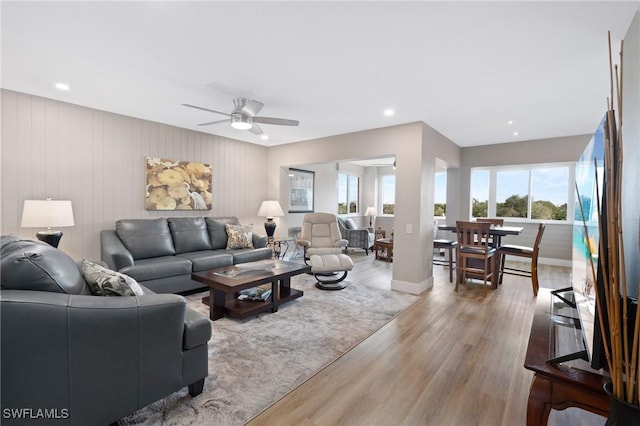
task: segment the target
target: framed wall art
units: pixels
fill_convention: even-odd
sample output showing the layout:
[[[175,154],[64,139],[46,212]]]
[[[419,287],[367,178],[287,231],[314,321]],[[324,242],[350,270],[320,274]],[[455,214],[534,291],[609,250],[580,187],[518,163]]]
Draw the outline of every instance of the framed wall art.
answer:
[[[314,212],[314,188],[315,172],[291,168],[288,171],[290,182],[290,194],[289,213],[305,213]]]
[[[212,170],[209,164],[194,162],[178,161],[153,157],[146,157],[146,186],[145,209],[150,210],[212,210],[212,195],[211,191],[212,181]]]

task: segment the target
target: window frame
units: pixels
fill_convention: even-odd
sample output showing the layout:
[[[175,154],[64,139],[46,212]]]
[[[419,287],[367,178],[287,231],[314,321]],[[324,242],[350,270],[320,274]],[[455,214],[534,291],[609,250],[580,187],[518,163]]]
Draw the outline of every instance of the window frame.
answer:
[[[505,221],[518,222],[529,222],[533,223],[546,222],[573,224],[574,217],[575,183],[575,162],[558,162],[556,163],[544,163],[526,164],[502,166],[489,166],[471,167],[469,177],[469,218],[473,220],[473,198],[471,194],[472,185],[471,181],[474,171],[489,171],[489,194],[487,212],[487,217],[499,217],[496,215],[497,207],[497,174],[501,171],[528,171],[527,217],[502,217]],[[531,219],[533,201],[532,192],[533,181],[532,176],[532,170],[539,169],[548,169],[551,168],[568,168],[567,197],[567,217],[565,220],[551,219]]]

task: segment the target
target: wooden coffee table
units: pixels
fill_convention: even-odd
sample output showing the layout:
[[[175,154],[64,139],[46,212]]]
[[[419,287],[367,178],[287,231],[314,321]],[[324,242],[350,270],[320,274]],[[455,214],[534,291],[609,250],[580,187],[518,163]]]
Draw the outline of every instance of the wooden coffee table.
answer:
[[[385,260],[389,262],[393,262],[393,239],[386,238],[382,238],[375,241],[374,248],[376,259],[380,259]]]
[[[302,296],[304,292],[290,287],[290,278],[295,275],[310,272],[312,268],[308,265],[283,261],[265,260],[192,273],[192,279],[210,286],[210,295],[203,298],[203,302],[210,306],[210,319],[213,321],[221,318],[225,315],[235,318],[243,318],[266,311],[277,312],[279,305]],[[269,300],[263,302],[255,301],[238,300],[238,295],[241,290],[259,286],[271,283],[272,294]]]

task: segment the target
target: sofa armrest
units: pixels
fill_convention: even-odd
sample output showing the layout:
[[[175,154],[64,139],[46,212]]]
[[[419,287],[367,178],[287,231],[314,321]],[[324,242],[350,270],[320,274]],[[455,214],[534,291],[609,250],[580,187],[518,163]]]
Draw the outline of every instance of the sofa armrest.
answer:
[[[334,247],[337,247],[343,249],[347,247],[349,242],[345,239],[340,239],[334,243]]]
[[[101,247],[101,259],[107,264],[109,268],[118,271],[127,266],[134,266],[134,261],[133,256],[126,248],[115,232],[115,230],[102,230],[100,235]]]
[[[31,291],[1,290],[2,372],[2,407],[50,407],[67,408],[75,424],[105,424],[110,423],[182,387],[182,357],[186,302],[182,296],[168,294],[133,297],[111,297],[87,296]],[[95,410],[95,401],[100,401],[100,410]]]
[[[266,235],[265,236],[257,234],[254,232],[252,235],[252,243],[255,248],[263,248],[267,247],[267,245],[268,239]]]
[[[206,343],[211,339],[211,323],[208,318],[196,312],[191,309],[187,308],[185,315],[184,328],[183,347],[185,350],[189,350]]]
[[[297,244],[305,248],[305,249],[310,247],[311,245],[310,241],[301,239],[298,239],[297,242]]]

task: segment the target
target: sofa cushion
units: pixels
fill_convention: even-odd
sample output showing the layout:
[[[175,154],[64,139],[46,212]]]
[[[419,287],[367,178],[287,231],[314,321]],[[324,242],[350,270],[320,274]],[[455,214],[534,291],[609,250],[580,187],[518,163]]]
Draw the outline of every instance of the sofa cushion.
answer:
[[[234,263],[232,254],[229,253],[224,250],[205,250],[207,251],[202,251],[187,253],[181,253],[175,257],[181,257],[189,260],[192,264],[192,268],[193,272],[196,272],[223,267],[230,266]]]
[[[176,256],[164,256],[155,258],[137,260],[135,265],[122,268],[119,272],[129,275],[137,281],[142,282],[166,277],[182,275],[190,275],[192,270],[192,263],[187,259]]]
[[[212,249],[214,250],[219,249],[225,249],[227,245],[227,235],[225,225],[228,224],[238,225],[240,224],[237,217],[217,217],[219,218],[206,217],[205,219]]]
[[[103,267],[83,259],[81,263],[81,270],[86,282],[90,289],[92,294],[98,296],[140,296],[144,294],[143,290],[134,279],[126,275]]]
[[[118,220],[116,223],[116,233],[125,246],[131,253],[134,259],[142,259],[153,258],[161,256],[169,256],[175,254],[175,249],[173,245],[172,236],[166,219],[160,218],[158,219],[134,219]]]
[[[175,217],[167,219],[172,236],[176,254],[211,249],[206,223],[203,217]]]
[[[6,289],[42,291],[72,294],[91,294],[75,261],[65,253],[44,242],[23,239],[17,236],[3,235],[0,239],[0,287]]]
[[[254,248],[252,241],[253,237],[252,236],[252,225],[236,225],[226,224],[227,240],[226,250],[241,249],[250,248]]]

